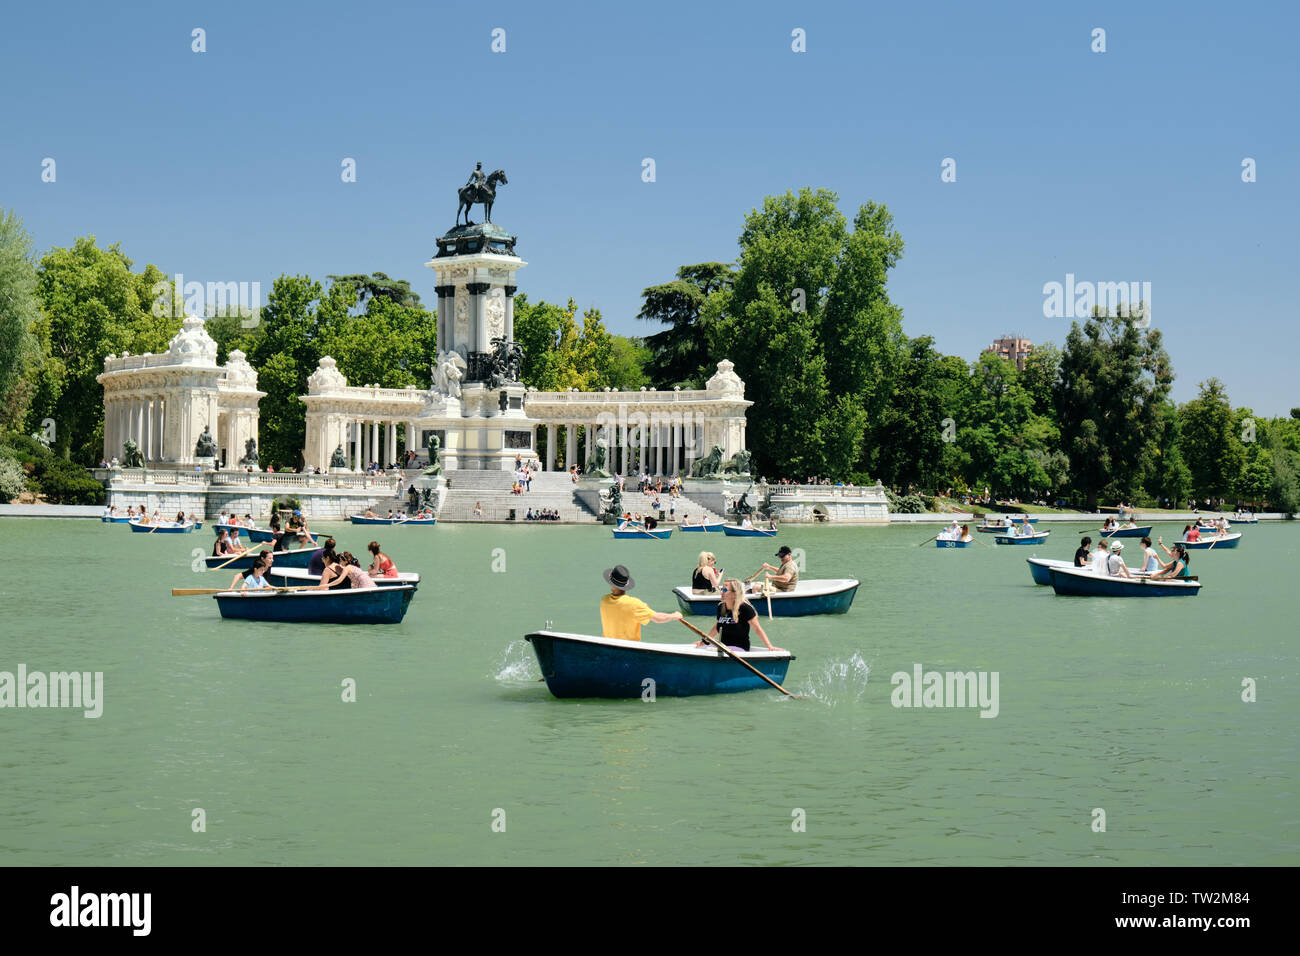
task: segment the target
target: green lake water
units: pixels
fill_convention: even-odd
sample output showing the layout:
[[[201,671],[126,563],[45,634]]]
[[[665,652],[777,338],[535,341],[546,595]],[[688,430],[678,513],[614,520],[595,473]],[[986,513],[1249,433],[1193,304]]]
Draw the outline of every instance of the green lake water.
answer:
[[[9,865],[438,864],[888,864],[1211,865],[1300,863],[1296,553],[1300,528],[1252,525],[1238,550],[1193,553],[1193,570],[1206,585],[1198,598],[1134,599],[1063,598],[1030,582],[1026,556],[1069,558],[1084,527],[1059,523],[1046,545],[948,550],[915,546],[936,528],[785,527],[776,541],[675,534],[670,541],[614,542],[607,528],[556,526],[323,527],[358,555],[376,537],[400,567],[425,578],[404,622],[396,626],[311,626],[221,621],[212,597],[170,597],[170,587],[227,585],[232,574],[191,571],[191,548],[211,549],[211,531],[162,537],[86,520],[0,520],[0,671],[103,671],[103,716],[87,720],[79,710],[0,709],[0,863]],[[782,542],[806,551],[805,578],[856,576],[863,584],[848,615],[776,620],[767,625],[774,642],[796,653],[786,685],[808,699],[787,701],[773,691],[658,701],[560,701],[547,692],[525,633],[543,627],[598,634],[603,568],[626,563],[638,583],[634,592],[658,610],[676,610],[670,587],[683,584],[706,546],[730,572],[751,573]],[[987,720],[976,709],[892,707],[892,673],[925,670],[999,672],[999,716]],[[645,640],[688,641],[692,636],[678,623],[646,626]],[[343,679],[356,680],[357,702],[342,702]],[[1242,702],[1243,678],[1256,681],[1256,702]],[[192,831],[193,809],[204,809],[207,832]],[[1105,810],[1105,832],[1093,831],[1094,808]],[[1171,541],[1182,526],[1157,527]]]

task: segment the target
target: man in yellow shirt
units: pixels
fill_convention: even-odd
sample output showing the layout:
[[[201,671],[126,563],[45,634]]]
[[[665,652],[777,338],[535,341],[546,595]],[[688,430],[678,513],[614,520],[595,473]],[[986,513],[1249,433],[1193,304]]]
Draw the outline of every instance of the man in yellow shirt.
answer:
[[[611,593],[604,595],[600,603],[600,610],[603,636],[640,642],[642,625],[649,623],[662,623],[684,619],[680,612],[655,612],[644,602],[626,593],[635,585],[626,567],[619,565],[604,572],[604,578],[611,588]]]

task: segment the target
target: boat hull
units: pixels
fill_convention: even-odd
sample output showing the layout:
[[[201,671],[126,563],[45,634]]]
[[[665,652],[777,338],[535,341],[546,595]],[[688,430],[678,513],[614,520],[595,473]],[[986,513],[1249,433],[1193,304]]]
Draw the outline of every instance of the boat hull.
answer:
[[[654,644],[544,631],[524,636],[533,646],[549,690],[558,698],[641,698],[652,687],[655,695],[682,697],[770,689],[770,685],[730,657],[713,648],[696,648],[692,645]],[[755,668],[777,683],[784,682],[793,654],[763,650],[739,655]]]
[[[104,523],[129,523],[132,519],[125,516],[101,516],[101,521]]]
[[[1200,581],[1154,580],[1146,578],[1126,578],[1100,574],[1081,569],[1052,568],[1050,572],[1052,585],[1056,594],[1065,596],[1142,597],[1194,596],[1200,593]]]
[[[793,592],[772,591],[771,604],[773,617],[793,617],[826,614],[843,614],[849,611],[859,586],[857,579],[831,579],[823,581],[812,580],[799,582]],[[695,594],[688,587],[677,587],[673,592],[683,614],[714,616],[721,597],[716,593]],[[755,610],[764,616],[767,608],[767,598],[761,595],[750,595],[749,599]]]
[[[274,552],[273,568],[307,568],[316,549],[304,548],[299,550]],[[223,570],[237,571],[250,569],[260,549],[232,559],[228,556],[208,556],[204,559],[208,569],[215,569],[221,566]]]
[[[1044,531],[1025,536],[1011,535],[1000,535],[995,538],[995,542],[999,545],[1033,545],[1042,542],[1050,535],[1051,531]]]
[[[221,530],[226,530],[232,537],[244,536],[254,543],[265,543],[273,540],[274,532],[266,529],[251,528],[244,526],[224,524],[214,524],[214,534],[219,534]]]
[[[1152,530],[1152,526],[1147,526],[1128,529],[1119,529],[1109,532],[1102,530],[1098,533],[1104,538],[1139,538],[1149,536]]]
[[[1194,542],[1181,541],[1179,542],[1186,550],[1208,550],[1212,547],[1216,550],[1237,547],[1243,535],[1239,532],[1216,538],[1207,538]]]
[[[261,591],[227,592],[215,595],[222,618],[290,623],[391,624],[401,623],[416,588],[408,585],[402,587],[289,592]]]
[[[1035,584],[1045,586],[1050,586],[1052,582],[1050,572],[1053,567],[1073,567],[1073,562],[1054,559],[1031,558],[1026,560],[1031,572],[1032,577]]]
[[[350,516],[349,521],[355,525],[405,525],[432,526],[436,524],[436,518],[414,519],[369,518],[361,516]]]
[[[937,548],[968,548],[973,546],[974,542],[973,540],[936,539],[934,543]]]
[[[745,537],[776,537],[778,530],[750,529],[729,525],[723,525],[722,530],[726,536]]]
[[[671,536],[672,530],[670,529],[650,531],[640,530],[621,530],[615,529],[611,532],[616,540],[647,539],[666,540]]]
[[[196,526],[192,521],[178,526],[170,523],[150,524],[141,524],[131,520],[128,524],[133,532],[148,534],[152,533],[161,534],[171,534],[190,533],[194,531]]]
[[[702,525],[679,525],[678,530],[684,533],[714,533],[723,531],[724,525],[720,524]]]

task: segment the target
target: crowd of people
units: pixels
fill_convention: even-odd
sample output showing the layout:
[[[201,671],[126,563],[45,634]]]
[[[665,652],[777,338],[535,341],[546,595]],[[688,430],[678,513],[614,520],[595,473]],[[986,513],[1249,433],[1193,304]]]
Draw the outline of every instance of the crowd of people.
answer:
[[[1091,536],[1085,536],[1076,551],[1073,560],[1074,567],[1090,569],[1093,573],[1127,578],[1144,577],[1155,579],[1188,578],[1190,561],[1187,549],[1181,544],[1175,544],[1172,550],[1164,545],[1162,537],[1156,540],[1170,560],[1162,561],[1153,547],[1149,536],[1143,536],[1140,540],[1143,562],[1140,568],[1128,568],[1123,555],[1124,547],[1123,541],[1099,539],[1094,548]]]
[[[534,521],[556,521],[560,520],[560,516],[557,510],[551,509],[536,509],[529,508],[525,516],[525,520]]]
[[[376,587],[375,578],[398,578],[399,573],[393,560],[384,552],[378,541],[371,541],[368,546],[372,559],[368,569],[362,571],[361,562],[349,551],[338,552],[335,539],[329,536],[312,555],[307,568],[307,574],[318,579],[318,583],[304,586],[320,590],[363,589]],[[266,577],[273,567],[275,555],[279,548],[274,546],[273,550],[263,550],[254,557],[250,567],[237,573],[229,590],[258,590],[272,588]]]

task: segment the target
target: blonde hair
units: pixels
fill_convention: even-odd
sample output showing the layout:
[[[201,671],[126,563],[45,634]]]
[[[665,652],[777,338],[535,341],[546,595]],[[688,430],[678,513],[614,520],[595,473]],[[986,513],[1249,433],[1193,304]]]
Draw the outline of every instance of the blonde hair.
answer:
[[[743,584],[738,579],[732,578],[724,581],[721,585],[728,589],[728,592],[736,594],[736,600],[733,612],[733,616],[735,620],[739,621],[742,604],[752,606]],[[722,595],[724,605],[726,595]]]
[[[703,551],[699,553],[697,568],[703,568],[707,562],[716,562],[716,557],[714,553],[706,551]]]

